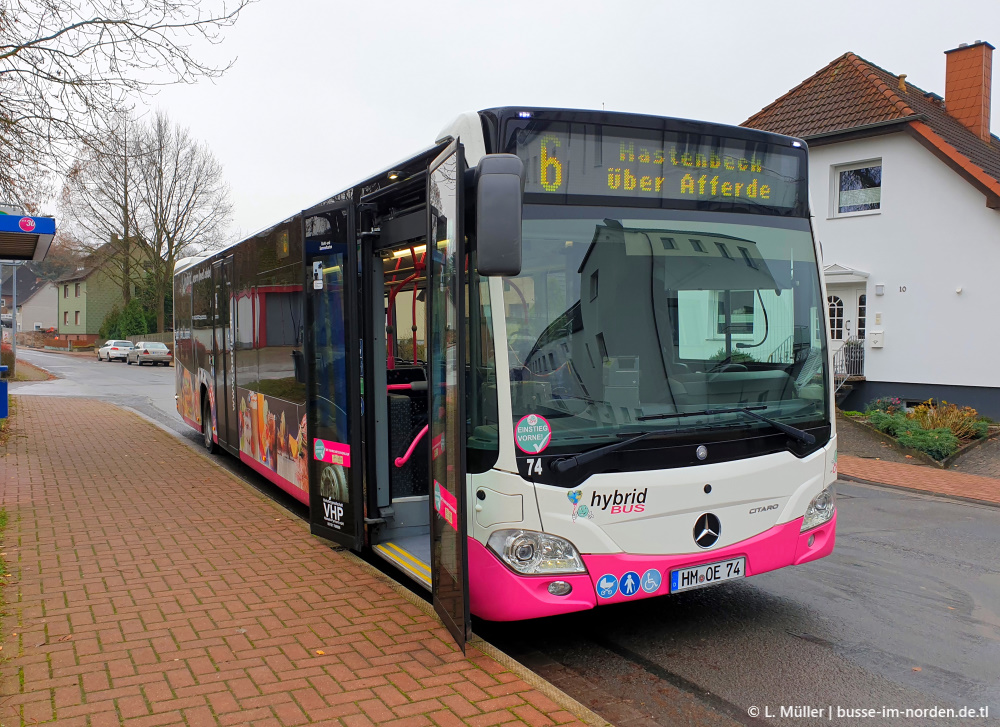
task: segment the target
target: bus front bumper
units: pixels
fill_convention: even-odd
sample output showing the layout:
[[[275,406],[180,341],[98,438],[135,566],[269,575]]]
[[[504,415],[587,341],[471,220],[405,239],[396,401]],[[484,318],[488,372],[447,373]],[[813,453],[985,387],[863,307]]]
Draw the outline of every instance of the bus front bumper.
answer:
[[[727,547],[700,553],[669,555],[592,554],[582,556],[588,570],[587,574],[552,576],[521,576],[510,570],[482,543],[469,537],[470,605],[472,613],[483,619],[494,621],[511,621],[551,616],[588,609],[601,605],[670,594],[670,571],[745,557],[745,576],[752,576],[792,565],[798,565],[822,558],[832,553],[835,543],[837,511],[830,521],[804,533],[800,532],[802,518],[776,526],[751,538]],[[646,583],[659,582],[655,589],[636,588],[634,593],[626,596],[619,587],[607,598],[599,596],[598,583],[609,576],[619,583],[631,573],[642,579],[651,569],[660,574]],[[573,588],[567,596],[554,596],[549,591],[549,585],[558,580],[567,583]]]

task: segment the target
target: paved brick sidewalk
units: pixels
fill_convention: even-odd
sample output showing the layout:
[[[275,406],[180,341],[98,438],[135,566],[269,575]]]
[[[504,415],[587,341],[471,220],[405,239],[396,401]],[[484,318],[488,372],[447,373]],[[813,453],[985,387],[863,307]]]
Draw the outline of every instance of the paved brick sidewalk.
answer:
[[[981,445],[964,454],[955,462],[955,471],[1000,479],[1000,435],[980,444]]]
[[[304,524],[239,483],[197,452],[132,414],[95,400],[20,397],[14,435],[0,455],[0,501],[10,515],[3,548],[12,577],[6,585],[0,675],[0,725],[57,721],[59,725],[260,725],[341,724],[353,727],[376,724],[410,725],[581,724],[577,717],[471,645],[466,659],[437,620],[399,593],[387,578],[309,535]]]
[[[857,457],[841,454],[838,458],[838,474],[845,478],[912,489],[935,494],[967,498],[1000,504],[1000,479],[937,469],[929,466],[919,466]]]

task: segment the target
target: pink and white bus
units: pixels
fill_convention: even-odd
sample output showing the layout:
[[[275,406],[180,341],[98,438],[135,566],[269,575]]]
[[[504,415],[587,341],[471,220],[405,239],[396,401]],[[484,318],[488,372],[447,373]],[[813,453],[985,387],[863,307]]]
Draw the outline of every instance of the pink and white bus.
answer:
[[[178,409],[187,422],[202,432],[206,448],[227,450],[308,506],[313,533],[356,550],[370,550],[431,591],[436,609],[463,645],[471,613],[490,620],[530,619],[689,590],[818,559],[833,552],[836,518],[833,490],[837,457],[823,282],[809,215],[806,148],[801,140],[737,127],[629,114],[517,107],[464,114],[444,130],[435,145],[223,251],[177,264],[174,292]]]

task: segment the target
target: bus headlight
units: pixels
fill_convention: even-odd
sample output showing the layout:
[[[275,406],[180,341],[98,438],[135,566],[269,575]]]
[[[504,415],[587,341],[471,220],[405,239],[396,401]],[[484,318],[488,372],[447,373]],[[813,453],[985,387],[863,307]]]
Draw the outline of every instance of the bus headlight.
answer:
[[[832,486],[825,489],[812,500],[807,508],[801,527],[800,532],[805,532],[829,521],[833,516],[835,509],[835,496],[833,487]]]
[[[528,575],[540,575],[574,573],[585,573],[586,569],[578,552],[571,542],[561,537],[539,532],[516,529],[495,531],[488,539],[488,546],[509,566],[517,572]]]

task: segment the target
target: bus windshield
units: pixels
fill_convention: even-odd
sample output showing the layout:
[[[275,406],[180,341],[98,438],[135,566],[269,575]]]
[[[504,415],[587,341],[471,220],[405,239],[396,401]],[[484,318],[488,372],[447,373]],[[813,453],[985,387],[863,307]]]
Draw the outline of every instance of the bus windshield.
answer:
[[[551,425],[551,448],[578,452],[604,445],[629,432],[711,430],[738,425],[750,432],[769,427],[765,421],[740,415],[739,408],[751,408],[769,418],[801,429],[828,424],[826,347],[819,273],[808,220],[757,215],[559,205],[527,205],[524,212],[522,273],[504,280],[504,305],[508,338],[512,403],[515,422],[532,414],[545,417]]]

